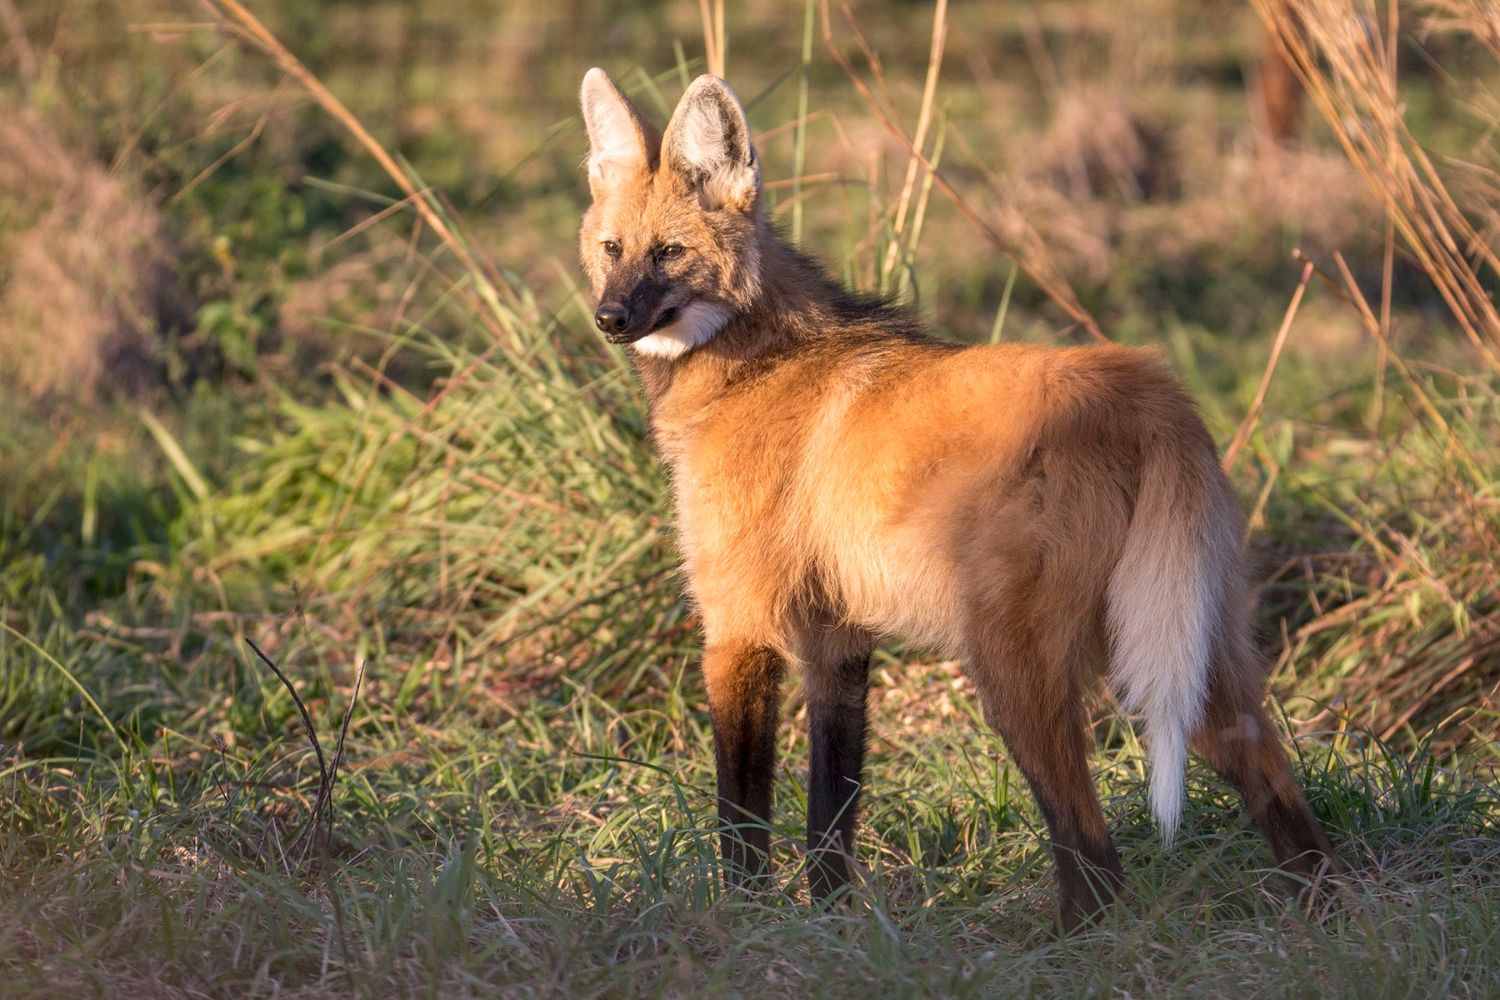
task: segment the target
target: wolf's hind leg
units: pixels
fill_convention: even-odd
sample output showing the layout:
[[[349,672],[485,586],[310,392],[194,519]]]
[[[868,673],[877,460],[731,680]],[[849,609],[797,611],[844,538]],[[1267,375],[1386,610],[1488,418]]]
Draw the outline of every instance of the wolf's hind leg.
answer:
[[[1192,747],[1219,773],[1238,788],[1248,808],[1282,868],[1312,882],[1334,866],[1332,846],[1294,778],[1286,752],[1262,706],[1262,691],[1258,673],[1246,644],[1221,657],[1214,663],[1203,721],[1194,737]]]
[[[969,667],[987,718],[998,731],[1034,794],[1048,825],[1058,873],[1061,928],[1065,933],[1089,922],[1113,899],[1124,877],[1088,767],[1090,746],[1078,680],[1064,663],[1053,662],[1036,647],[1011,637],[992,639],[975,650]]]

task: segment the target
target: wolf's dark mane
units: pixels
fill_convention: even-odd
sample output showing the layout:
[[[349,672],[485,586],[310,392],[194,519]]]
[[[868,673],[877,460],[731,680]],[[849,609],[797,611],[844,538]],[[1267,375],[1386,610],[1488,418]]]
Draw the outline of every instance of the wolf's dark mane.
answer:
[[[886,296],[859,292],[845,287],[819,258],[792,245],[778,227],[766,220],[760,220],[758,238],[761,274],[760,288],[747,308],[737,314],[709,341],[674,358],[635,353],[633,362],[652,409],[686,368],[715,372],[725,387],[750,384],[793,355],[825,355],[849,359],[884,355],[905,345],[941,351],[961,349],[962,345],[930,336],[917,311]]]
[[[792,244],[778,225],[768,224],[766,228],[772,244],[783,259],[775,263],[810,286],[805,299],[817,308],[802,319],[845,329],[880,334],[908,341],[932,340],[919,314],[911,307],[897,302],[893,295],[862,292],[849,288],[839,281],[821,258]],[[806,304],[798,301],[794,307],[805,310]],[[837,332],[824,328],[823,334]]]

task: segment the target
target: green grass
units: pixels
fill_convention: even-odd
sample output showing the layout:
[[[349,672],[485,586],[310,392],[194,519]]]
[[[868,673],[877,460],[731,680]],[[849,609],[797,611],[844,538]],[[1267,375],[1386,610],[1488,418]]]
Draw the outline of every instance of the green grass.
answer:
[[[0,638],[6,710],[0,820],[0,961],[15,992],[379,995],[516,993],[841,995],[880,990],[907,996],[1016,994],[1484,996],[1499,988],[1500,821],[1486,718],[1376,744],[1357,723],[1381,698],[1344,705],[1299,740],[1299,772],[1349,871],[1338,907],[1303,914],[1229,790],[1196,767],[1183,839],[1164,851],[1146,811],[1143,755],[1127,727],[1101,720],[1097,779],[1131,877],[1122,904],[1097,931],[1063,942],[1052,939],[1053,881],[1038,811],[953,666],[882,653],[876,673],[869,793],[859,843],[867,874],[853,910],[814,914],[798,877],[806,725],[794,692],[774,820],[778,890],[762,899],[726,898],[719,889],[709,725],[695,668],[696,631],[676,595],[659,472],[644,444],[641,404],[616,355],[596,346],[559,354],[542,326],[519,355],[415,338],[405,345],[437,363],[442,400],[432,407],[371,377],[338,376],[336,398],[314,408],[283,397],[272,430],[239,443],[242,458],[195,490],[180,481],[163,538],[132,538],[132,568],[110,594],[56,597],[82,570],[63,519],[51,562],[20,559]],[[1318,419],[1335,400],[1268,424],[1254,451],[1275,464],[1293,444],[1329,460],[1281,480],[1267,515],[1281,547],[1351,546],[1339,568],[1279,592],[1287,630],[1320,621],[1303,602],[1359,585],[1361,534],[1336,519],[1358,501],[1371,540],[1394,531],[1464,549],[1402,498],[1448,468],[1420,437],[1391,452],[1385,473],[1359,459],[1359,432]],[[1383,640],[1401,644],[1403,673],[1427,677],[1473,647],[1461,622],[1412,612],[1403,587],[1394,609],[1296,643],[1276,686],[1304,718],[1377,670],[1364,662]],[[327,852],[298,840],[318,791],[318,769],[291,697],[239,640],[244,633],[271,652],[308,702],[330,756],[358,665],[367,669],[335,791]],[[1466,407],[1491,406],[1482,381],[1455,388],[1437,379],[1427,389]],[[182,482],[193,474],[159,428],[160,466]],[[1187,370],[1229,363],[1202,349],[1178,360]],[[1429,589],[1483,569],[1452,565]]]
[[[1050,862],[1036,836],[1040,819],[997,741],[976,724],[948,669],[892,664],[878,672],[867,818],[859,841],[868,873],[852,909],[819,916],[810,909],[797,872],[803,732],[792,727],[774,820],[778,889],[758,899],[727,897],[719,891],[708,728],[695,685],[678,680],[649,698],[618,704],[566,685],[489,728],[458,718],[426,725],[371,698],[354,717],[328,852],[303,861],[291,845],[317,781],[304,741],[235,743],[221,752],[211,741],[180,734],[103,760],[6,759],[0,780],[6,799],[0,866],[7,872],[0,931],[9,995],[53,995],[62,987],[114,993],[441,995],[531,994],[678,995],[730,990],[759,995],[1138,995],[1486,996],[1500,986],[1500,940],[1495,911],[1500,872],[1494,791],[1443,767],[1413,766],[1382,749],[1304,741],[1300,772],[1348,867],[1342,904],[1311,919],[1301,912],[1226,788],[1194,770],[1184,839],[1163,851],[1146,810],[1138,748],[1126,737],[1098,758],[1098,778],[1131,876],[1122,905],[1097,929],[1067,942],[1052,939]],[[269,685],[254,690],[265,713],[284,716]]]
[[[274,27],[374,130],[442,189],[495,270],[464,269],[405,214],[333,241],[386,205],[394,188],[312,105],[289,98],[258,140],[209,171],[248,131],[278,82],[266,59],[203,31],[160,42],[119,11],[90,3],[24,98],[163,201],[195,308],[191,327],[164,338],[158,384],[142,398],[0,400],[0,994],[11,995],[682,995],[1492,996],[1500,994],[1500,794],[1496,790],[1500,379],[1467,352],[1430,291],[1400,262],[1393,309],[1403,365],[1377,373],[1377,349],[1337,297],[1312,285],[1234,481],[1252,512],[1270,682],[1310,798],[1347,867],[1334,903],[1303,910],[1230,791],[1195,763],[1183,836],[1164,850],[1146,810],[1143,755],[1129,727],[1100,706],[1096,778],[1130,876],[1121,902],[1095,931],[1054,939],[1052,868],[1036,807],[954,666],[899,648],[877,654],[860,889],[851,909],[814,913],[799,874],[807,733],[798,693],[790,694],[773,822],[777,889],[754,899],[720,891],[709,722],[697,673],[698,625],[680,597],[665,478],[647,443],[645,409],[623,354],[594,338],[570,258],[583,189],[572,88],[599,53],[536,61],[563,22],[536,8],[529,78],[487,91],[493,52],[463,12],[406,5],[280,5]],[[1046,137],[1053,101],[1105,81],[1178,129],[1182,189],[1146,202],[1109,195],[1030,216],[1061,240],[1061,268],[1119,340],[1164,346],[1221,444],[1231,439],[1261,380],[1271,331],[1297,280],[1285,253],[1335,231],[1360,281],[1379,274],[1379,236],[1343,217],[1330,230],[1214,185],[1232,173],[1246,113],[1238,75],[1254,34],[1192,9],[1129,26],[1103,4],[990,19],[957,4],[939,104],[944,170],[983,212],[1000,211]],[[804,242],[856,282],[877,281],[905,159],[874,168],[843,139],[880,133],[791,6],[782,23],[744,23],[731,35],[730,70],[762,132],[768,181],[837,170],[840,184],[787,182]],[[911,255],[918,304],[959,339],[1057,339],[1058,313],[935,194]],[[650,108],[676,95],[681,67],[654,10],[617,21],[609,63]],[[866,18],[908,125],[916,113],[929,12]],[[361,670],[323,842],[304,835],[321,780],[295,701],[243,642],[247,635],[290,675],[331,758]],[[1415,69],[1402,78],[1436,147],[1456,149],[1467,132],[1442,74]],[[1099,224],[1110,267],[1091,278],[1091,225]],[[1165,23],[1178,50],[1132,47]],[[51,37],[45,10],[26,9],[34,37]]]

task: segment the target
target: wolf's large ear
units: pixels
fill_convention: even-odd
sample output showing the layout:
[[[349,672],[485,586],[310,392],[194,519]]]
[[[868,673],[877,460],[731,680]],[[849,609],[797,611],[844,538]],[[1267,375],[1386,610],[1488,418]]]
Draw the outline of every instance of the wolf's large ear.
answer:
[[[730,87],[722,80],[710,75],[701,75],[691,84],[681,99],[666,130],[662,154],[665,165],[696,188],[705,207],[711,209],[730,207],[748,212],[753,206],[760,187],[760,168],[743,109]]]
[[[604,70],[594,67],[585,74],[580,93],[580,103],[590,143],[590,151],[587,162],[591,190],[596,199],[623,178],[655,169],[659,134],[644,119],[638,110],[619,89]]]

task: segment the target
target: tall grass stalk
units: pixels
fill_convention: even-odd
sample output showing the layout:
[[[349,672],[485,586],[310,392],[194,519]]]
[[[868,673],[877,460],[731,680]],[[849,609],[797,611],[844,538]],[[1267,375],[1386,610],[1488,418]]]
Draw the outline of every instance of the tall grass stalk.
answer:
[[[1437,162],[1410,131],[1396,85],[1395,36],[1400,27],[1396,4],[1389,5],[1386,45],[1373,29],[1383,21],[1373,0],[1253,0],[1258,14],[1277,40],[1346,155],[1373,192],[1384,202],[1397,232],[1443,298],[1470,342],[1492,368],[1500,372],[1500,316],[1489,288],[1500,273],[1500,253],[1491,241],[1500,223],[1500,208],[1484,195],[1466,204],[1455,197]],[[1493,18],[1477,7],[1450,4],[1433,23],[1447,30],[1460,29],[1480,40],[1488,37]],[[1493,177],[1495,164],[1474,163],[1469,166]]]
[[[800,246],[802,242],[803,211],[802,188],[806,157],[806,140],[810,84],[815,0],[806,0],[799,79],[796,128],[794,140],[791,239],[794,244]]]

